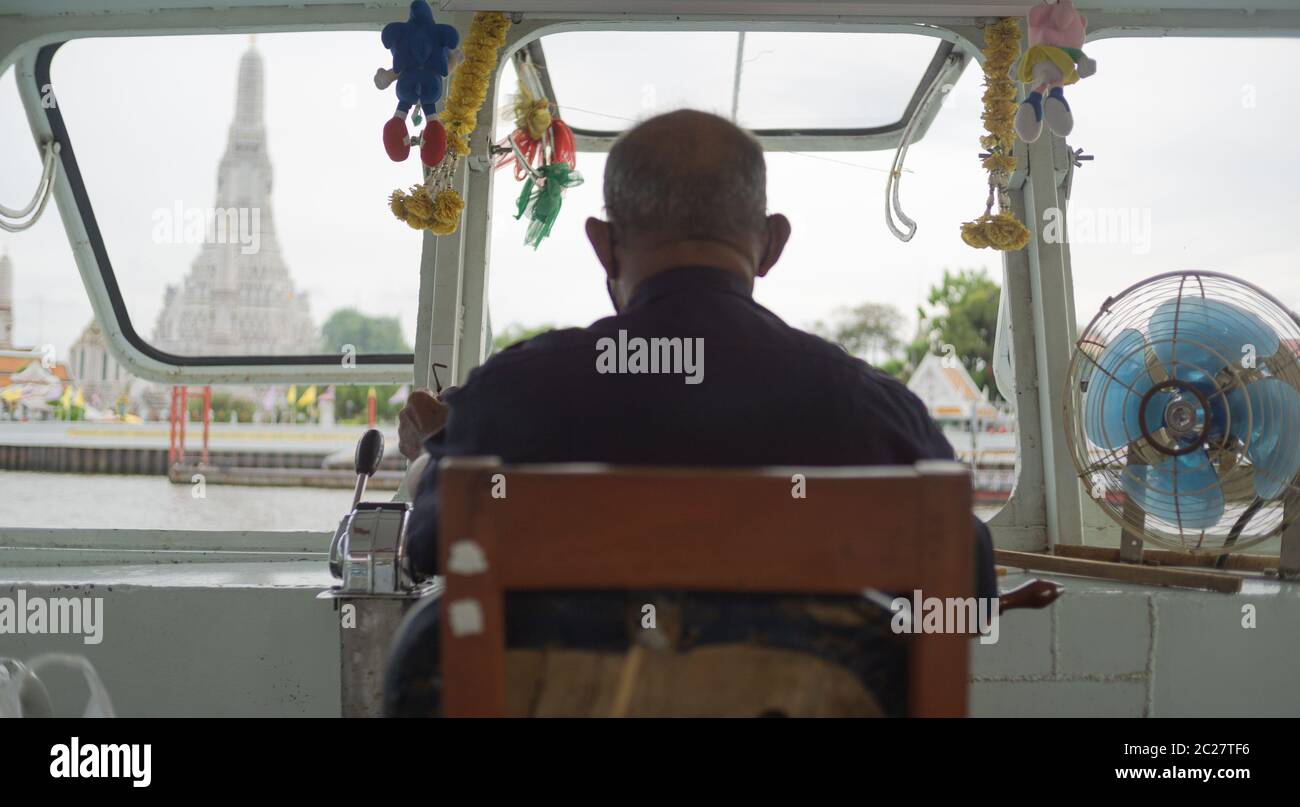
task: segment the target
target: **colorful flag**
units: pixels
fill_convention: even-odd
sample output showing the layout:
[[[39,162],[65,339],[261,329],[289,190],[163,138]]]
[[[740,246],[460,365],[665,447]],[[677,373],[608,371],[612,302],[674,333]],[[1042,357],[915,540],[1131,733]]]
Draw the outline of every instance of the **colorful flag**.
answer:
[[[305,408],[315,403],[317,396],[317,390],[315,385],[311,385],[306,389],[298,399],[297,405]]]
[[[291,406],[295,405],[297,401],[297,390],[296,385],[291,385],[286,394],[287,403]]]
[[[406,403],[409,395],[409,389],[408,385],[402,385],[393,395],[388,401],[388,405],[402,405]]]

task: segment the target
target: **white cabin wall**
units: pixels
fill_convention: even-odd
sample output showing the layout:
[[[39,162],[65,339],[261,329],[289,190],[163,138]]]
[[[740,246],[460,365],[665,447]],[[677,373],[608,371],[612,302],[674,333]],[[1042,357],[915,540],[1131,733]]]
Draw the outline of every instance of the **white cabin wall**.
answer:
[[[120,717],[173,716],[337,717],[340,713],[340,622],[332,601],[315,599],[331,582],[322,561],[122,566],[25,567],[0,572],[0,597],[15,598],[21,588],[28,600],[52,597],[101,597],[103,601],[103,642],[87,646],[80,635],[5,635],[0,638],[0,655],[27,661],[39,653],[59,652],[83,655],[95,666]],[[79,673],[59,670],[41,676],[50,690],[56,716],[80,716],[87,693]]]
[[[1293,641],[1293,628],[1300,613],[1300,587],[1270,580],[1248,580],[1238,595],[1145,586],[1063,577],[1064,595],[1049,609],[1015,611],[1002,617],[998,643],[987,645],[972,643],[972,682],[970,713],[975,716],[1146,717],[1233,716],[1300,716],[1300,700],[1294,684],[1300,669],[1300,646]],[[1025,582],[1027,575],[1014,574],[999,580],[1005,590]],[[1255,628],[1243,626],[1246,605],[1253,607]]]

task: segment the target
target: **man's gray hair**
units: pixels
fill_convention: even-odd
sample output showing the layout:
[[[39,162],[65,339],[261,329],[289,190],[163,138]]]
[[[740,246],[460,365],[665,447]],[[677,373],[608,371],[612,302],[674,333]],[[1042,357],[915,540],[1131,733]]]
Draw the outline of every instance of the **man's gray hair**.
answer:
[[[604,171],[604,193],[607,216],[615,226],[633,235],[664,236],[674,239],[728,237],[760,231],[766,218],[766,169],[762,147],[754,137],[722,117],[691,110],[681,110],[649,119],[623,134],[612,146]]]

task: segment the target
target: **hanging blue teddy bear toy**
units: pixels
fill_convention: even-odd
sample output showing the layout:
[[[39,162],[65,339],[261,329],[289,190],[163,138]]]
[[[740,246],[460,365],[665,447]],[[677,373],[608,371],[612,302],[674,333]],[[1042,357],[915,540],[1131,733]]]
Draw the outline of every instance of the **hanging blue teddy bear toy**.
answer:
[[[443,81],[451,68],[452,52],[459,46],[459,34],[453,26],[435,23],[431,8],[425,0],[414,0],[410,6],[408,21],[387,24],[381,31],[381,42],[392,53],[393,65],[391,70],[380,68],[373,78],[378,89],[384,90],[395,81],[398,103],[394,115],[383,127],[383,141],[387,154],[393,161],[400,162],[408,158],[412,144],[406,124],[407,115],[416,102],[427,121],[420,143],[421,162],[432,168],[442,160],[446,150],[446,134],[443,125],[435,116],[435,105],[441,96]]]

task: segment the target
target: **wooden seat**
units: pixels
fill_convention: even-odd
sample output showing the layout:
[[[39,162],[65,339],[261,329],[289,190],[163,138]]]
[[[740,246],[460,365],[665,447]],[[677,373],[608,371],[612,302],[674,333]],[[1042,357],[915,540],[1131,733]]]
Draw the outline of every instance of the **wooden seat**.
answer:
[[[445,459],[441,474],[440,566],[447,582],[440,604],[441,708],[448,717],[535,714],[870,714],[880,709],[846,670],[817,657],[743,643],[677,650],[646,640],[621,653],[543,648],[505,649],[505,593],[604,590],[859,595],[866,589],[965,598],[973,595],[970,483],[965,468],[954,463],[922,463],[910,468],[770,469],[740,471],[579,466],[507,466],[488,458]],[[914,716],[950,716],[966,714],[969,636],[930,632],[907,637],[906,712]]]
[[[681,653],[670,650],[648,650],[638,644],[625,654],[569,649],[507,650],[507,715],[514,717],[577,717],[600,716],[677,717],[884,717],[887,711],[874,695],[849,669],[805,653],[748,644],[708,646]]]

